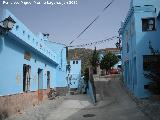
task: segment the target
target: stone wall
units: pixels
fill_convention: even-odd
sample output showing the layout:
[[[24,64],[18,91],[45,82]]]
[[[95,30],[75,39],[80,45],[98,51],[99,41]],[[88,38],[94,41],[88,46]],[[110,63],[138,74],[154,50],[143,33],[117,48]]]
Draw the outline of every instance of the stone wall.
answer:
[[[26,92],[18,94],[8,95],[4,96],[0,96],[0,120],[5,118],[16,113],[20,113],[21,112],[28,107],[34,106],[40,104],[42,101],[43,100],[47,99],[47,96],[48,90],[40,90],[39,92],[37,91],[30,92]]]
[[[66,96],[67,92],[68,92],[68,88],[66,87],[56,87],[56,89],[57,95],[62,96]]]
[[[94,81],[103,80],[107,80],[118,79],[122,80],[122,74],[112,74],[108,75],[102,76],[97,75],[93,75]]]

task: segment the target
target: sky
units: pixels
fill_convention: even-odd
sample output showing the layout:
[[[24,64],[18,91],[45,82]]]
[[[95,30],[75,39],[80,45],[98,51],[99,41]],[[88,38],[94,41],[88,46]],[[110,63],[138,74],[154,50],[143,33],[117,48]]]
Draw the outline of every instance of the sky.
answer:
[[[71,44],[74,45],[78,45],[90,43],[112,37],[113,36],[118,36],[118,31],[121,25],[121,20],[122,22],[125,18],[129,9],[130,4],[130,0],[114,0],[113,4],[112,5],[108,7],[106,11],[102,13],[103,8],[107,6],[111,1],[112,0],[79,0],[75,1],[73,0],[74,2],[73,4],[57,5],[58,4],[53,5],[45,4],[38,5],[34,3],[34,1],[43,3],[48,0],[46,0],[0,0],[0,11],[2,7],[3,8],[7,8],[34,33],[36,34],[39,32],[45,33],[49,33],[50,35],[49,39],[56,42],[62,43],[68,45],[72,40],[76,40]],[[96,45],[97,49],[108,48],[115,47],[115,43],[119,40],[116,39],[102,44]],[[101,15],[99,19],[92,24],[92,26],[87,29],[78,39],[75,39],[99,14]],[[29,1],[33,4],[31,5],[27,5],[21,4],[17,5],[11,4],[13,2],[20,2],[20,1],[24,2]],[[66,3],[70,1],[68,0],[49,0],[47,1],[50,2],[56,3],[57,2]],[[90,48],[92,49],[96,46],[87,46],[84,48]],[[7,5],[2,3],[5,1],[5,2],[9,2],[9,4]]]

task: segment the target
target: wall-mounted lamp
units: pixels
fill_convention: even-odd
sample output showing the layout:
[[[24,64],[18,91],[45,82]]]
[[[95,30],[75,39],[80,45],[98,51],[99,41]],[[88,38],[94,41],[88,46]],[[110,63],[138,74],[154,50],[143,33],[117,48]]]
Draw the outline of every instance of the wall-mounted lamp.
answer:
[[[42,33],[44,37],[49,38],[49,34],[47,33]]]
[[[3,35],[8,33],[10,29],[11,30],[14,26],[15,22],[16,23],[9,15],[9,17],[4,19],[4,20],[0,22],[1,24],[2,22],[3,26],[0,25],[0,35]]]

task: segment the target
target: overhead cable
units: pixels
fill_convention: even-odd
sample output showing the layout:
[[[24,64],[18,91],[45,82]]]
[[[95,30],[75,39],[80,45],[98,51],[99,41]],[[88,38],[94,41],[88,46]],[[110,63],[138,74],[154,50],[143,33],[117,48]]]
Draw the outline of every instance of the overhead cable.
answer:
[[[75,39],[71,41],[69,45],[70,45],[81,36],[83,35],[81,34],[85,34],[84,33],[88,28],[92,26],[94,22],[98,20],[103,12],[107,10],[107,8],[115,1],[113,0],[102,10],[102,11],[89,25],[81,32],[80,33]]]

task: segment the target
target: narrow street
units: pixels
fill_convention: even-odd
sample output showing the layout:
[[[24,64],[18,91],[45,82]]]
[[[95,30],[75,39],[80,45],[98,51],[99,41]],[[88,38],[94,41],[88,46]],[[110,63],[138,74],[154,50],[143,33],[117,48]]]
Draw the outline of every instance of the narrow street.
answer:
[[[52,0],[33,0],[24,1],[8,0],[0,0],[0,78],[0,120],[160,120],[160,29],[160,0],[86,0],[73,1],[67,0],[54,1]]]
[[[56,100],[52,101],[45,101],[41,106],[33,108],[21,114],[19,114],[13,117],[8,119],[9,120],[26,120],[30,119],[35,120],[79,120],[77,119],[84,120],[113,120],[149,120],[137,107],[133,100],[129,97],[123,88],[119,80],[115,79],[107,80],[103,78],[98,81],[94,82],[97,88],[97,98],[98,102],[95,106],[90,103],[89,97],[85,95],[81,95],[67,96],[63,98],[57,98]]]

